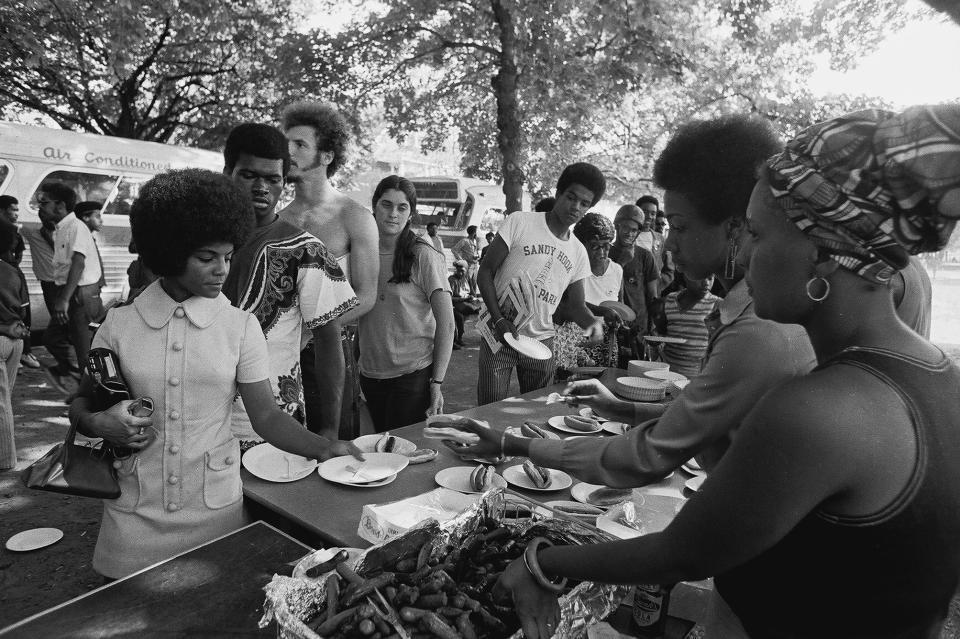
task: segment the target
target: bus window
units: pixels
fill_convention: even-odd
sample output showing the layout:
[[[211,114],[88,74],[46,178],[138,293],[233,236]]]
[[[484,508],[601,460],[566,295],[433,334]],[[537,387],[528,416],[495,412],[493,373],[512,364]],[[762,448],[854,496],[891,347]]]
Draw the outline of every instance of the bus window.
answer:
[[[3,191],[9,176],[11,175],[11,166],[5,160],[0,160],[0,193],[4,192]]]
[[[150,176],[140,175],[123,175],[117,187],[117,192],[116,196],[107,206],[102,212],[107,215],[117,215],[128,216],[133,202],[139,195],[139,191],[142,185],[148,180]]]
[[[41,183],[58,182],[70,187],[77,193],[77,201],[94,201],[105,202],[110,195],[120,177],[119,175],[109,175],[88,173],[72,171],[53,171],[45,176]],[[36,201],[40,188],[39,186],[30,199],[30,206],[34,211],[39,210]]]

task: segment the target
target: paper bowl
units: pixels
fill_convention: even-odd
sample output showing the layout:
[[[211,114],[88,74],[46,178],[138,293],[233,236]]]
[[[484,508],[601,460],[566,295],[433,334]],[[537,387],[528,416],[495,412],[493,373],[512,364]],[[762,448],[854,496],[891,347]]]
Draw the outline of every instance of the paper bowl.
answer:
[[[630,360],[628,364],[628,371],[632,376],[641,377],[648,371],[657,370],[669,370],[669,364],[664,362],[657,362],[641,360]]]
[[[616,381],[614,390],[622,396],[635,401],[656,401],[661,400],[665,397],[667,385],[667,382],[641,377],[619,377]]]

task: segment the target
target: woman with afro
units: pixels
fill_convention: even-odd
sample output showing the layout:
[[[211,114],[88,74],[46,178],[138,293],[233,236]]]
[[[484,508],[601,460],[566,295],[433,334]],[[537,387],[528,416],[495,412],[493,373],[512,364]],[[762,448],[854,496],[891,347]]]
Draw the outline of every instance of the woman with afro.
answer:
[[[255,221],[252,203],[226,176],[202,170],[190,169],[160,174],[145,184],[130,213],[133,236],[144,264],[159,277],[127,306],[111,309],[95,337],[92,346],[113,350],[132,397],[151,397],[154,407],[153,417],[135,417],[129,413],[129,399],[108,408],[94,404],[94,381],[87,375],[69,414],[80,433],[134,450],[119,463],[120,498],[106,501],[93,561],[94,569],[109,578],[119,578],[243,526],[239,447],[230,430],[231,407],[238,390],[247,408],[253,427],[261,437],[286,452],[321,459],[356,452],[350,443],[332,442],[306,430],[276,406],[268,380],[268,357],[263,333],[254,315],[232,307],[221,291],[234,249],[243,244]]]

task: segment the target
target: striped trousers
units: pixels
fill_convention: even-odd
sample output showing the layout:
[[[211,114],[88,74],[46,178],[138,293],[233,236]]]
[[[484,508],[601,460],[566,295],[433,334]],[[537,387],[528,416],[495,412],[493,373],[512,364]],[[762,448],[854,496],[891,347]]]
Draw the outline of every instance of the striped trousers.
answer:
[[[553,356],[546,360],[538,360],[521,355],[505,345],[495,354],[491,351],[485,340],[480,339],[479,371],[477,384],[478,405],[483,405],[504,399],[508,396],[512,369],[516,368],[518,381],[521,394],[542,388],[552,383],[556,364]],[[552,352],[553,344],[553,337],[542,341]]]
[[[11,339],[6,336],[0,336],[0,470],[13,469],[17,462],[17,452],[14,437],[14,419],[12,405],[12,393],[18,370],[19,362],[24,342],[20,339]]]

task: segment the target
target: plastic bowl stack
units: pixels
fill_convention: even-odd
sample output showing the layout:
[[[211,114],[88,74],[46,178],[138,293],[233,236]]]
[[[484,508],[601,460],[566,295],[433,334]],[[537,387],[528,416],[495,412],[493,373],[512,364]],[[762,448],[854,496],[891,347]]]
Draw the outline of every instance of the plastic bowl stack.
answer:
[[[614,390],[620,395],[628,399],[635,401],[656,401],[661,400],[665,397],[667,386],[667,382],[643,377],[618,377],[614,385]]]
[[[643,377],[647,371],[660,370],[669,370],[669,364],[664,362],[657,362],[641,360],[630,360],[628,364],[628,371],[631,376],[639,377]]]

